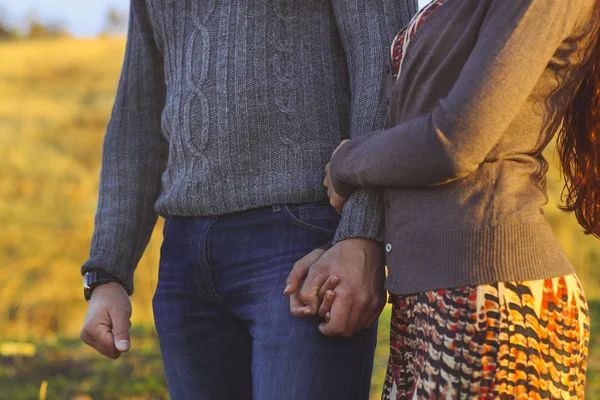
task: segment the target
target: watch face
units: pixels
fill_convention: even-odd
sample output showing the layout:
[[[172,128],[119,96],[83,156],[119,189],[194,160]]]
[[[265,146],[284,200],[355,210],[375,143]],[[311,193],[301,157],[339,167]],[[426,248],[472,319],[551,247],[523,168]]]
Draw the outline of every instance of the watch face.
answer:
[[[95,275],[93,272],[89,272],[84,274],[84,280],[83,284],[85,289],[90,289],[90,288],[93,283]]]

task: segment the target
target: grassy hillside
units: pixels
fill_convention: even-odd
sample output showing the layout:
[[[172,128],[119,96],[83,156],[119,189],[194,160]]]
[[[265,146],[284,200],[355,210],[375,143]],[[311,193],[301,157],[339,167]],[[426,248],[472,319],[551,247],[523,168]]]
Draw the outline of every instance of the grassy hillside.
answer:
[[[85,260],[93,226],[103,133],[109,116],[121,66],[124,41],[113,39],[83,40],[62,39],[0,43],[0,168],[0,333],[0,399],[35,399],[43,380],[47,380],[48,399],[68,399],[84,394],[96,399],[166,399],[159,357],[152,326],[150,303],[156,281],[160,235],[155,235],[138,269],[133,322],[138,327],[135,351],[115,365],[99,358],[72,339],[77,336],[84,314],[79,266]],[[561,188],[557,169],[552,169],[549,181],[551,200],[546,212],[565,250],[581,275],[589,297],[594,298],[599,295],[600,271],[593,267],[600,263],[600,242],[582,234],[573,217],[560,212],[556,206]],[[376,381],[380,387],[386,351],[384,345],[378,351]],[[385,314],[382,320],[381,341],[385,344],[387,323]],[[600,361],[592,358],[589,365],[600,372]],[[555,158],[549,150],[549,160]]]

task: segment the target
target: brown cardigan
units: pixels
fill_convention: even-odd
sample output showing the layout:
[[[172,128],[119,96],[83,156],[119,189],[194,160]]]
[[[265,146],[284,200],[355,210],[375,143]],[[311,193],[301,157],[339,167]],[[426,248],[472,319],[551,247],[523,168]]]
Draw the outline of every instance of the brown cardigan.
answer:
[[[593,0],[449,0],[428,18],[412,39],[403,63],[402,75],[392,88],[389,109],[389,129],[363,136],[344,145],[332,159],[331,169],[333,184],[339,194],[347,196],[360,187],[385,187],[386,248],[389,271],[388,288],[394,294],[406,294],[435,289],[508,281],[545,279],[573,273],[573,269],[560,247],[544,217],[542,206],[547,203],[545,176],[548,166],[541,153],[554,134],[543,128],[551,116],[545,104],[567,68],[580,60],[588,36]]]

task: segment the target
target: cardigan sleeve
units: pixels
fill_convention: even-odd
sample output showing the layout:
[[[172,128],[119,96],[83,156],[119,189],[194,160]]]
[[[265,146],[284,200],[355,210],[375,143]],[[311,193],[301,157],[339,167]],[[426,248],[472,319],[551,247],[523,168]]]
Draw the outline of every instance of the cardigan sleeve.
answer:
[[[339,194],[347,197],[360,187],[424,187],[448,183],[468,176],[478,168],[520,110],[562,42],[573,32],[585,2],[577,0],[489,0],[489,7],[474,48],[449,94],[439,102],[432,112],[385,130],[374,132],[347,143],[333,157],[331,167],[333,186]]]

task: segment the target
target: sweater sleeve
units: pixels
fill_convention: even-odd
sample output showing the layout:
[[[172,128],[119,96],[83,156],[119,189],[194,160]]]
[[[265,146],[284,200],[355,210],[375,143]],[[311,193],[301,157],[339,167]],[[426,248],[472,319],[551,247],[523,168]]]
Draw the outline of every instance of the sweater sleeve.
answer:
[[[82,273],[92,270],[105,270],[124,284],[130,295],[133,291],[133,280],[134,270],[149,240],[157,219],[153,206],[161,191],[161,176],[166,166],[168,145],[161,132],[161,116],[165,99],[165,85],[162,58],[155,42],[144,1],[131,1],[128,35],[124,62],[116,98],[104,142],[98,204],[89,260],[82,266]]]
[[[337,26],[343,45],[350,77],[351,100],[350,119],[350,138],[354,139],[363,134],[383,128],[385,123],[387,93],[385,68],[390,62],[390,48],[393,38],[418,10],[417,0],[331,0]],[[334,242],[348,238],[357,237],[383,241],[383,205],[381,189],[366,188],[357,191],[349,199],[344,208],[341,221]]]
[[[488,13],[482,25],[477,42],[454,86],[446,98],[441,99],[432,112],[389,129],[374,132],[347,143],[336,154],[332,161],[331,170],[333,186],[340,195],[347,196],[362,187],[424,187],[448,183],[468,176],[482,164],[529,96],[560,45],[574,30],[582,9],[580,0],[489,0]]]

